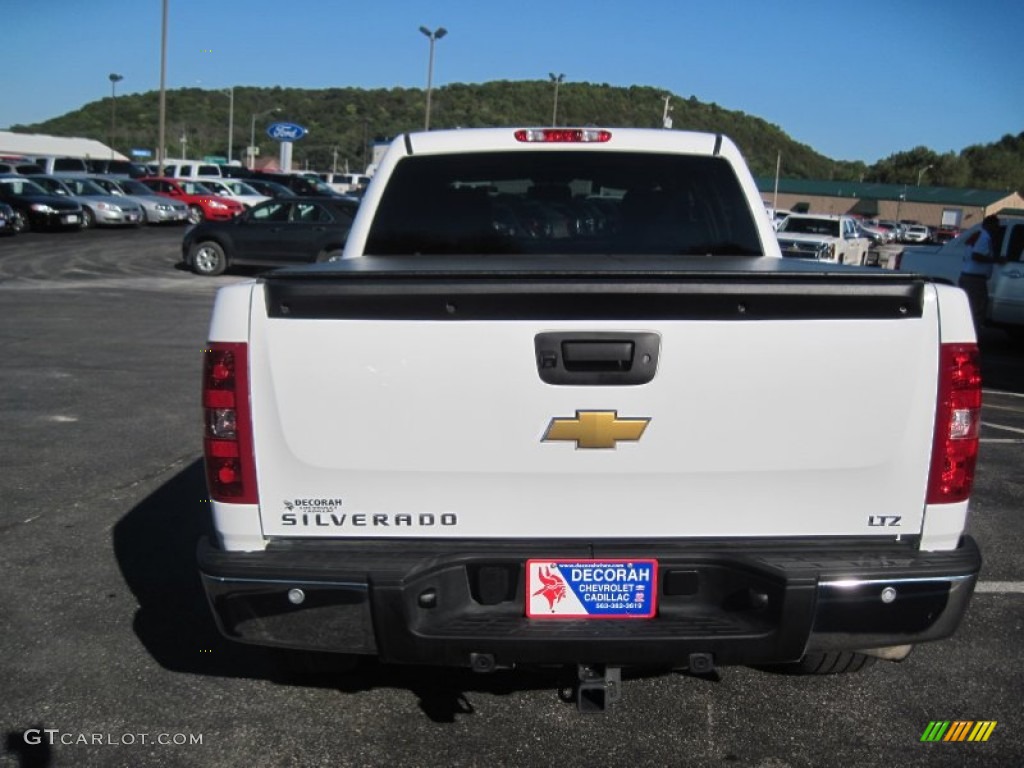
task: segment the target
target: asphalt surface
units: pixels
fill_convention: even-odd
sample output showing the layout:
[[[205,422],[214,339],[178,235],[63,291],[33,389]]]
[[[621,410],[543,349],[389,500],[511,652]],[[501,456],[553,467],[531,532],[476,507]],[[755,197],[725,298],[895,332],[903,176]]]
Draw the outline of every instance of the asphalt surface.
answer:
[[[482,676],[471,672],[376,665],[300,676],[284,672],[271,652],[228,643],[216,633],[195,574],[194,544],[207,525],[199,445],[198,375],[214,289],[246,276],[203,279],[175,268],[182,228],[68,234],[28,234],[0,242],[0,575],[0,729],[0,766],[548,766],[1018,766],[1024,764],[1024,583],[1021,461],[1024,444],[1024,353],[996,331],[983,333],[983,362],[987,385],[981,457],[970,526],[985,555],[982,584],[959,631],[949,640],[921,646],[903,664],[881,663],[856,676],[800,677],[740,667],[723,668],[708,678],[675,673],[625,673],[622,701],[605,715],[580,716],[564,690],[569,678],[557,671],[521,670]],[[986,743],[921,743],[921,735],[931,720],[998,721]]]

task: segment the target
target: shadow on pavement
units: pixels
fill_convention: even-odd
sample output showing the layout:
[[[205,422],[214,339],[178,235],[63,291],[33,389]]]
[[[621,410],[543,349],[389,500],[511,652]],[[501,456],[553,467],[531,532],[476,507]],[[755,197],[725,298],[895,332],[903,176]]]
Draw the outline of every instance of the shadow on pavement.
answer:
[[[1010,336],[1002,330],[984,327],[979,333],[979,346],[981,354],[982,374],[983,385],[985,389],[1024,395],[1024,343]]]
[[[197,541],[212,530],[209,515],[201,500],[207,494],[202,461],[197,459],[129,511],[113,528],[114,553],[124,578],[140,605],[132,628],[151,656],[164,668],[176,672],[223,677],[266,679],[282,684],[334,689],[349,695],[380,688],[405,689],[418,696],[421,710],[434,722],[454,722],[456,716],[475,712],[466,694],[472,692],[504,695],[523,690],[553,690],[566,705],[574,705],[575,669],[522,668],[481,675],[466,669],[384,665],[371,658],[361,659],[350,669],[343,662],[350,657],[290,653],[232,642],[222,637],[216,627],[198,576],[196,554]],[[623,680],[664,675],[668,670],[631,670],[623,670]],[[293,671],[297,660],[303,672]]]
[[[15,759],[19,768],[46,768],[54,764],[54,757],[46,727],[41,724],[36,724],[20,730],[6,732],[5,749],[7,755]]]

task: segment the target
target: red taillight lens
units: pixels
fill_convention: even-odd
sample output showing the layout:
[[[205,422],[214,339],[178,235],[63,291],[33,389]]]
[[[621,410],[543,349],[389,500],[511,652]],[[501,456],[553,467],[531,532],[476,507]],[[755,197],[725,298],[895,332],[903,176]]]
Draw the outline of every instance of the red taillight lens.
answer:
[[[517,141],[529,143],[603,143],[609,141],[612,135],[610,131],[601,129],[566,129],[547,128],[543,129],[524,129],[515,131],[514,135]]]
[[[979,442],[982,390],[979,352],[976,344],[945,344],[940,347],[938,399],[927,500],[927,504],[940,504],[966,501],[969,496],[973,485]]]
[[[204,434],[204,451],[208,486],[212,498],[218,501],[237,503],[257,503],[258,499],[255,482],[255,465],[253,455],[251,420],[249,402],[247,346],[243,343],[212,343],[205,353],[203,380]]]

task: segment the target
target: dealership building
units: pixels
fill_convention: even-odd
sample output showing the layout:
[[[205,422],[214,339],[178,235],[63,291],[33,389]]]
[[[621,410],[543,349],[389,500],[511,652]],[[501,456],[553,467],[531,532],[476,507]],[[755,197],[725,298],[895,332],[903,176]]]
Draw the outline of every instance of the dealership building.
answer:
[[[127,160],[127,157],[99,141],[86,138],[53,136],[41,134],[28,134],[0,131],[0,156],[39,157],[43,156]]]
[[[1024,208],[1024,199],[1019,192],[1010,191],[838,181],[818,181],[780,178],[777,183],[773,177],[756,179],[759,190],[766,205],[776,209],[827,214],[850,214],[872,219],[916,221],[928,226],[966,228],[980,222],[986,215]]]

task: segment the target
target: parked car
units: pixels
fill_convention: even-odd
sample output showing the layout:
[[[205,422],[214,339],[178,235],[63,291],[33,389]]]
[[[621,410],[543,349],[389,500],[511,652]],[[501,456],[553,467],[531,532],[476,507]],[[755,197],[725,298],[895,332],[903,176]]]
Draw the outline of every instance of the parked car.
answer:
[[[219,275],[232,265],[284,266],[339,258],[359,203],[343,198],[297,197],[267,201],[250,209],[228,222],[205,222],[187,230],[182,243],[182,261],[197,274],[210,276]]]
[[[931,237],[931,229],[925,225],[915,224],[907,226],[904,236],[904,242],[911,243],[926,243],[930,241]]]
[[[856,224],[859,235],[868,239],[875,245],[882,245],[892,242],[892,237],[891,233],[863,221],[858,221]]]
[[[932,233],[932,241],[937,244],[943,244],[952,240],[959,236],[961,230],[957,227],[945,226],[941,226],[934,229]]]
[[[137,226],[143,221],[142,206],[128,199],[111,195],[101,187],[85,177],[58,177],[43,175],[29,176],[49,193],[72,198],[81,204],[83,211],[83,228],[90,228],[94,226]]]
[[[297,197],[298,195],[288,187],[276,182],[264,179],[252,178],[247,178],[246,183],[260,193],[272,198],[288,198]]]
[[[13,219],[15,233],[34,229],[50,229],[81,230],[83,222],[83,210],[81,205],[69,197],[50,194],[44,189],[27,177],[13,175],[0,178],[0,200],[9,204],[14,211]]]
[[[223,197],[229,197],[236,200],[248,208],[271,199],[269,196],[262,194],[241,180],[228,178],[213,179],[209,177],[199,180],[212,192]]]
[[[307,176],[298,174],[259,172],[255,178],[264,179],[277,182],[289,188],[298,195],[307,196],[346,197],[315,176]]]
[[[27,175],[43,173],[43,169],[39,165],[29,161],[9,160],[0,162],[0,174],[14,174]]]
[[[235,200],[216,195],[200,182],[184,179],[174,179],[163,177],[148,177],[138,180],[143,184],[158,194],[186,203],[189,209],[189,221],[194,225],[207,220],[214,221],[227,221],[244,210],[244,206]]]
[[[892,220],[878,220],[878,226],[892,232],[893,240],[895,242],[901,242],[904,234],[904,227],[898,221]]]
[[[14,222],[15,216],[14,209],[9,205],[5,203],[0,203],[0,234],[12,236],[18,233],[14,226]]]
[[[101,176],[89,178],[113,196],[123,196],[139,204],[142,209],[146,223],[150,224],[171,223],[184,223],[188,221],[189,211],[188,206],[184,203],[158,194],[145,185],[134,179]]]

